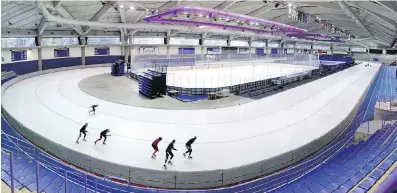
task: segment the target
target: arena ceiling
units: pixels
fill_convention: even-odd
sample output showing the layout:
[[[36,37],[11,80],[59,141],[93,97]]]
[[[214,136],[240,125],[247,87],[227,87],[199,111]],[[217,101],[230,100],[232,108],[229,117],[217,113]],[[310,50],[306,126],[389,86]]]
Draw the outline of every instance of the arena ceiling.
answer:
[[[312,19],[304,22],[291,18],[288,13],[288,4],[292,4],[298,10],[316,17],[353,35],[355,38],[348,40],[349,44],[355,44],[367,47],[392,47],[396,44],[397,16],[397,1],[314,1],[252,1],[248,0],[204,1],[181,0],[177,1],[144,1],[140,0],[132,1],[64,1],[2,1],[2,35],[26,35],[59,36],[70,35],[74,36],[87,35],[133,35],[142,32],[150,32],[163,33],[167,36],[194,34],[209,37],[219,35],[225,35],[216,31],[196,28],[190,28],[186,30],[173,30],[169,28],[156,28],[120,29],[115,27],[76,25],[47,21],[43,16],[43,12],[37,4],[41,3],[52,16],[68,19],[108,23],[115,23],[138,24],[145,23],[142,18],[178,6],[190,5],[228,11],[266,19],[306,29],[311,33],[320,33],[332,35],[340,35],[323,28],[321,24]],[[248,36],[238,32],[233,38]],[[198,20],[201,18],[193,17],[190,20]]]

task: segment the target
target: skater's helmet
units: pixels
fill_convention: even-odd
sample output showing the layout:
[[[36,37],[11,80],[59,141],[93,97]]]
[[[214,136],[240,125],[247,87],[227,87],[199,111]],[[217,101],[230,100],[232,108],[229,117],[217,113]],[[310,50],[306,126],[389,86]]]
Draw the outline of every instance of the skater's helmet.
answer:
[[[88,123],[85,123],[85,125],[88,125]]]
[[[175,143],[175,139],[171,142],[174,143]]]
[[[109,132],[112,130],[109,129],[105,129]]]
[[[162,137],[159,137],[159,140],[162,140]]]

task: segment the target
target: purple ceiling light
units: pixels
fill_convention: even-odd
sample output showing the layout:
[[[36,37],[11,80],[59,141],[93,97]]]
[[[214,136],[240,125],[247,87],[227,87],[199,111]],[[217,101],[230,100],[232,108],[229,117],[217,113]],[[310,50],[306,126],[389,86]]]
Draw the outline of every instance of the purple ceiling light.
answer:
[[[192,26],[206,26],[220,28],[226,30],[231,30],[246,31],[263,34],[267,34],[286,35],[290,37],[294,37],[308,39],[307,35],[308,36],[313,36],[317,41],[316,37],[328,38],[332,41],[338,42],[342,41],[339,38],[335,39],[327,35],[321,34],[307,34],[308,31],[304,29],[280,23],[268,20],[235,13],[213,9],[193,6],[179,6],[181,7],[172,8],[164,11],[164,12],[150,16],[145,17],[144,21],[151,23],[174,24],[180,24]],[[228,20],[232,20],[245,22],[253,24],[260,25],[274,29],[278,30],[265,30],[246,27],[240,26],[235,26],[223,24],[216,23],[209,21],[199,21],[189,20],[171,19],[181,13],[187,15],[191,14],[204,15],[208,18],[228,18]],[[167,18],[165,17],[170,16]]]

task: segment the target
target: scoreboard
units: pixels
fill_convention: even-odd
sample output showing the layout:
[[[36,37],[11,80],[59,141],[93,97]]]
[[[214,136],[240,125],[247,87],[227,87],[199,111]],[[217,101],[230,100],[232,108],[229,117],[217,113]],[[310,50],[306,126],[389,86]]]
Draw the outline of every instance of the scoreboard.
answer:
[[[61,49],[54,49],[54,57],[69,57],[69,48],[63,48]]]
[[[11,51],[11,61],[16,61],[27,60],[27,51],[25,50],[19,50],[17,51]]]
[[[97,55],[110,55],[110,48],[106,47],[101,47],[103,48],[95,48],[94,50],[94,54]]]

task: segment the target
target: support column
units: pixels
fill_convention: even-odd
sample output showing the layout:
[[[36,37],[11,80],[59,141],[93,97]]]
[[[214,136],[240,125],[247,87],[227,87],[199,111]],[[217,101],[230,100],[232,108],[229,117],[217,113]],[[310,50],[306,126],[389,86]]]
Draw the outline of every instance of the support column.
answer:
[[[37,43],[38,45],[36,46],[40,46],[38,49],[38,71],[42,71],[43,70],[42,63],[42,50],[41,46],[42,42],[42,37],[41,35],[37,37]]]
[[[204,50],[205,52],[204,46],[201,46],[201,61],[205,60],[204,59]]]
[[[170,46],[169,48],[170,42],[170,38],[168,35],[166,38],[166,43],[165,41],[166,45],[166,49],[168,49],[166,51],[167,55],[167,59],[170,59]]]
[[[82,46],[81,49],[81,59],[82,65],[85,65],[85,51],[86,41],[85,36],[80,36],[80,41]]]

